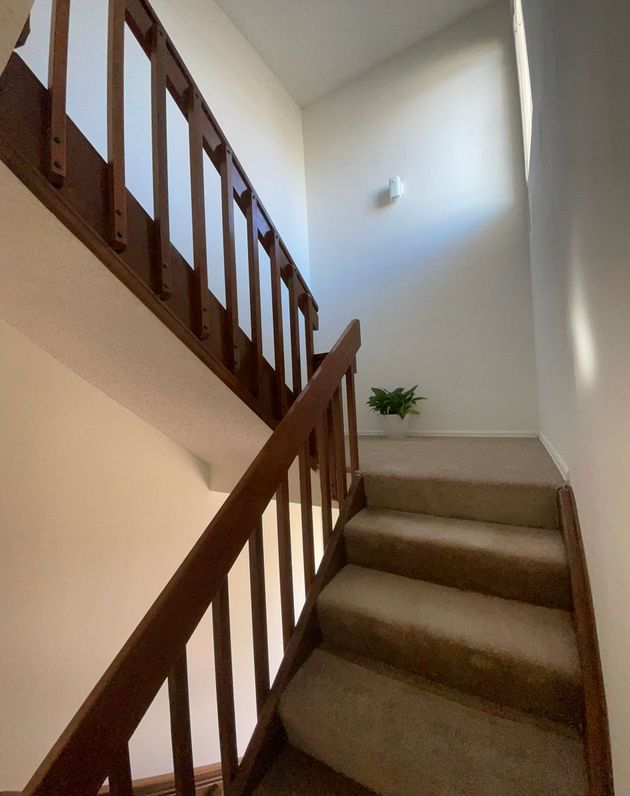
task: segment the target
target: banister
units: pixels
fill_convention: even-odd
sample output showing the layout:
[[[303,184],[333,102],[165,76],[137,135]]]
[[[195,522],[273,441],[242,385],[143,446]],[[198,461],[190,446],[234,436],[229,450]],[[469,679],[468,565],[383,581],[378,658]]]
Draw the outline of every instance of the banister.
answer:
[[[107,30],[107,157],[105,161],[66,113],[68,37],[71,0],[55,0],[52,6],[48,87],[41,85],[25,61],[14,53],[0,78],[0,157],[41,201],[123,282],[163,323],[269,426],[274,428],[294,399],[301,383],[283,372],[284,354],[279,345],[297,351],[300,336],[308,347],[318,326],[318,305],[289,251],[194,80],[147,0],[107,0],[109,11]],[[125,173],[124,36],[127,27],[148,59],[151,73],[151,137],[146,142],[152,156],[153,216],[148,213],[127,186]],[[184,257],[174,244],[169,216],[167,102],[170,96],[184,116],[189,132],[192,250]],[[204,197],[204,163],[210,160],[221,179],[225,301],[213,293],[208,281]],[[273,365],[263,356],[262,329],[271,328],[272,319],[261,312],[261,281],[269,279],[270,262],[257,263],[259,243],[272,262],[276,309]],[[242,213],[247,225],[248,272],[235,268],[235,213]],[[282,283],[290,291],[292,307],[304,316],[304,333],[292,317],[291,325],[281,331]],[[239,302],[246,301],[248,277],[251,331],[245,331],[239,324]]]
[[[225,502],[51,750],[22,792],[27,796],[68,796],[72,794],[96,794],[112,767],[120,765],[121,753],[161,686],[181,661],[188,639],[225,582],[232,565],[258,524],[263,512],[284,480],[292,463],[304,448],[313,429],[317,428],[321,443],[325,447],[325,423],[321,422],[342,381],[352,369],[360,343],[359,321],[350,323]]]
[[[303,292],[310,297],[316,312],[319,308],[303,276],[292,259],[286,245],[282,240],[262,202],[254,190],[251,182],[236,155],[232,152],[232,160],[234,167],[234,197],[244,214],[246,213],[247,192],[251,191],[257,203],[260,241],[265,245],[270,233],[278,235],[280,246],[287,261],[296,273]],[[188,93],[191,89],[202,95],[184,62],[170,38],[165,35],[167,53],[166,68],[168,88],[183,114],[187,114]],[[126,0],[126,21],[145,53],[150,57],[152,29],[158,27],[163,30],[157,14],[146,0]],[[216,163],[220,163],[220,147],[230,147],[228,140],[222,129],[202,97],[201,108],[205,118],[204,133],[207,154]]]

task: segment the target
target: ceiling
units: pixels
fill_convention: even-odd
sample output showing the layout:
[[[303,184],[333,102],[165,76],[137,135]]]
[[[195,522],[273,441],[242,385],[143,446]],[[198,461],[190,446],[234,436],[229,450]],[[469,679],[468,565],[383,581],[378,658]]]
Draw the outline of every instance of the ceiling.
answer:
[[[447,26],[473,10],[488,5],[496,0],[216,0],[220,6],[257,51],[300,106],[305,106],[421,39]]]

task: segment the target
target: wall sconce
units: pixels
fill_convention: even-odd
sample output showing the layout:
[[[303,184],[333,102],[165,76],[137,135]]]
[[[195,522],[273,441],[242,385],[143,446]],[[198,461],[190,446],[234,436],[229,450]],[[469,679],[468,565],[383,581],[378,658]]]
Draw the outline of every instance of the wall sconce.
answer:
[[[389,197],[392,202],[397,199],[402,197],[404,194],[404,186],[402,181],[399,176],[389,178]]]

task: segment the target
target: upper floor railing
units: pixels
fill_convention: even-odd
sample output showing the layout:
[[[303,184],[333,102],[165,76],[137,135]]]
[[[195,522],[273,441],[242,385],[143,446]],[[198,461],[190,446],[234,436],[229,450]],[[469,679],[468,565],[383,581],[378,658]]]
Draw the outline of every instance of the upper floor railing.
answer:
[[[65,224],[229,386],[272,427],[284,415],[308,376],[306,365],[313,355],[313,332],[318,328],[317,303],[188,69],[146,0],[102,0],[107,7],[106,161],[67,114],[71,0],[53,0],[48,55],[48,86],[43,86],[16,53],[0,79],[0,157]],[[126,176],[125,61],[127,31],[133,35],[150,65],[150,101],[151,133],[145,147],[151,150],[153,213],[148,213],[129,189]],[[187,125],[188,160],[192,240],[190,264],[173,243],[169,178],[176,176],[169,160],[167,105],[173,101]],[[209,289],[208,267],[207,162],[216,170],[220,183],[220,216],[224,300]],[[237,231],[246,228],[247,269],[237,269]],[[267,316],[261,304],[261,283],[270,297]],[[247,323],[240,302],[249,304]],[[270,343],[267,358],[262,351],[266,342]]]

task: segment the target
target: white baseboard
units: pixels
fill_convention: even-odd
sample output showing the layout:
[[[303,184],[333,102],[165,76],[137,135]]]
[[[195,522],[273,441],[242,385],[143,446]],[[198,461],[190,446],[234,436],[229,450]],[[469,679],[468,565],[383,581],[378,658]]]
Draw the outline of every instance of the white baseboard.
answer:
[[[410,431],[408,436],[417,437],[466,437],[507,438],[539,438],[538,432],[532,431],[438,431],[422,430],[420,431]],[[357,435],[367,437],[378,437],[385,436],[384,431],[367,430],[363,431],[359,430]]]
[[[568,482],[570,481],[570,471],[569,467],[550,440],[542,433],[538,433],[538,437],[562,475],[564,479]]]

